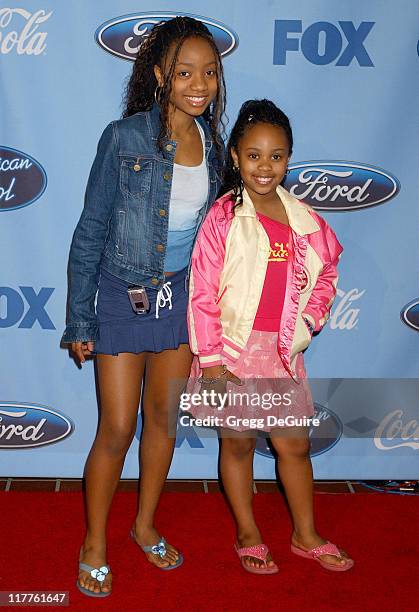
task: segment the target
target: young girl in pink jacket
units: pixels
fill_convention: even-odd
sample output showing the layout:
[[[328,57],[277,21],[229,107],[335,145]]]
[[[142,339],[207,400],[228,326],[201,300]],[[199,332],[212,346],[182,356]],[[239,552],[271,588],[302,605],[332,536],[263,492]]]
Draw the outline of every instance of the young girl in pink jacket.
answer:
[[[269,435],[278,458],[278,469],[292,514],[293,526],[291,549],[296,555],[318,561],[324,568],[335,571],[347,571],[354,563],[345,552],[319,535],[315,527],[313,512],[312,466],[310,459],[309,425],[315,426],[313,402],[306,376],[302,351],[309,345],[313,332],[319,332],[327,320],[336,293],[337,265],[342,249],[333,231],[323,219],[307,205],[290,195],[281,185],[286,174],[293,144],[291,127],[287,116],[269,100],[251,100],[243,104],[230,136],[226,169],[226,185],[229,191],[215,202],[200,230],[192,257],[188,318],[191,348],[195,356],[187,391],[200,390],[202,402],[189,410],[198,425],[200,417],[218,427],[222,438],[220,462],[222,481],[237,524],[237,540],[235,548],[244,569],[252,573],[271,574],[278,571],[255,521],[252,509],[253,487],[253,461],[257,431]]]

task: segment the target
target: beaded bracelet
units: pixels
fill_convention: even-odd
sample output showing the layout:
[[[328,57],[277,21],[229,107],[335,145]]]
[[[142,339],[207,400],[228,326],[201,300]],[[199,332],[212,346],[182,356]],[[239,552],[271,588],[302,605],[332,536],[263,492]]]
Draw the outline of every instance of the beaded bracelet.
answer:
[[[202,377],[198,378],[198,382],[200,383],[211,384],[216,382],[223,378],[227,372],[227,366],[223,364],[221,373],[219,376],[211,378]]]

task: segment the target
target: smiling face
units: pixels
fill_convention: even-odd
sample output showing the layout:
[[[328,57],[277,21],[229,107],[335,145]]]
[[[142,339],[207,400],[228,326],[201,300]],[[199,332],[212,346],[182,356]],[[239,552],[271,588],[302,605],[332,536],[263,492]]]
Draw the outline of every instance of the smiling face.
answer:
[[[217,60],[210,44],[203,38],[194,36],[185,40],[179,51],[171,85],[170,100],[171,111],[175,115],[186,115],[194,117],[201,115],[215,98],[218,90],[217,67]],[[155,74],[160,87],[162,86],[172,63],[176,48],[175,42],[170,48],[165,59],[163,70],[158,66],[154,67]]]
[[[267,123],[258,123],[248,127],[239,141],[237,149],[232,148],[231,153],[235,166],[238,166],[243,183],[249,195],[255,204],[258,201],[266,201],[276,197],[276,188],[282,181],[285,175],[290,157],[289,150],[289,142],[285,130],[281,127]]]

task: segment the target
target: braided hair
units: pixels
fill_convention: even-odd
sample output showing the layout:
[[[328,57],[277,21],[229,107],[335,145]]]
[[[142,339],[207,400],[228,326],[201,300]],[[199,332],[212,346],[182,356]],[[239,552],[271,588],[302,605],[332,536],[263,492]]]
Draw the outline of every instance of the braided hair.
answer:
[[[220,160],[223,155],[223,144],[219,128],[220,124],[224,132],[225,90],[225,83],[220,53],[209,30],[201,21],[188,17],[181,16],[155,25],[148,36],[141,45],[133,67],[132,73],[127,83],[123,104],[124,108],[123,117],[128,117],[140,111],[149,111],[152,107],[155,100],[155,94],[158,84],[154,71],[154,64],[163,68],[164,60],[171,45],[176,44],[174,54],[158,98],[160,109],[161,126],[158,138],[158,147],[162,151],[164,139],[169,137],[169,103],[177,59],[181,48],[185,40],[191,37],[199,37],[207,41],[213,50],[217,66],[217,79],[218,85],[216,98],[202,115],[210,127],[212,137]]]
[[[233,195],[236,202],[235,207],[243,203],[243,183],[240,176],[240,172],[235,168],[234,161],[231,154],[231,149],[238,150],[238,145],[246,130],[258,123],[265,123],[280,127],[285,131],[288,140],[289,148],[289,155],[292,155],[293,141],[292,131],[288,117],[272,101],[265,99],[261,100],[249,100],[243,103],[240,109],[238,117],[232,129],[227,146],[227,156],[224,169],[223,184],[220,192],[223,193],[233,189]]]

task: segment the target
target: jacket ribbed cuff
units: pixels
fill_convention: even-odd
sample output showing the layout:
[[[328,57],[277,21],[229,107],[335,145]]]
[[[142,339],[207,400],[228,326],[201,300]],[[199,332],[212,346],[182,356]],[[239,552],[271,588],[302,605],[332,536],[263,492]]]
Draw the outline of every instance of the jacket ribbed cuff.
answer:
[[[216,366],[221,365],[223,364],[222,359],[220,354],[212,354],[208,355],[200,355],[198,356],[201,369],[203,368]]]

